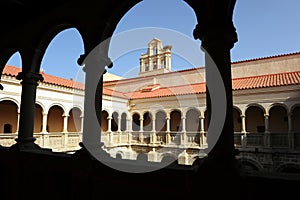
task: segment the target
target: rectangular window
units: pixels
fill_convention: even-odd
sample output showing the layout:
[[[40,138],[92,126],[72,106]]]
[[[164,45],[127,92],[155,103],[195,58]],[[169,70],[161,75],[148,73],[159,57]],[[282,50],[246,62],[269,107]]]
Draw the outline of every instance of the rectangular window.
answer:
[[[149,63],[146,63],[145,66],[145,71],[149,71]]]
[[[157,63],[155,62],[153,62],[153,69],[157,69]]]

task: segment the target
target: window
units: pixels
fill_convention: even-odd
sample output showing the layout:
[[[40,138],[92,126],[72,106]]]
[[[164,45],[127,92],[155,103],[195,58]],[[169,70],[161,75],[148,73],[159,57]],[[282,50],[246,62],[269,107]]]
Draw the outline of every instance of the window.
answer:
[[[5,124],[4,127],[4,133],[12,133],[12,125],[10,124]]]
[[[165,68],[165,63],[163,59],[161,62],[161,68]]]
[[[153,62],[153,69],[157,69],[157,63],[155,62]]]
[[[146,63],[145,66],[145,71],[149,71],[149,63]]]

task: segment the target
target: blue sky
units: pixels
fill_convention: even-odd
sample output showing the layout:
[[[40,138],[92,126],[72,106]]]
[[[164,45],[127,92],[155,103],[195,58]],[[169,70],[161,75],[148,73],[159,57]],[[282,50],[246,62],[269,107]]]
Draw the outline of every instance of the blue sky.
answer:
[[[204,55],[200,48],[201,41],[193,39],[192,33],[197,22],[194,11],[183,0],[144,0],[129,11],[120,21],[114,33],[111,44],[109,54],[115,66],[108,71],[124,77],[132,77],[137,75],[139,68],[139,58],[140,54],[145,52],[149,41],[155,37],[161,39],[164,45],[172,45],[173,54],[172,61],[172,70],[178,70],[197,67],[202,67],[204,64]],[[295,52],[300,51],[300,27],[299,23],[300,15],[300,0],[237,0],[235,8],[233,21],[237,31],[239,40],[231,50],[231,55],[232,61],[236,61]],[[62,32],[55,37],[49,46],[42,62],[42,67],[46,73],[65,78],[74,78],[79,80],[82,75],[82,71],[76,62],[79,55],[83,53],[83,45],[81,37],[75,29],[69,29]],[[20,66],[20,57],[16,53],[8,62],[9,65]]]

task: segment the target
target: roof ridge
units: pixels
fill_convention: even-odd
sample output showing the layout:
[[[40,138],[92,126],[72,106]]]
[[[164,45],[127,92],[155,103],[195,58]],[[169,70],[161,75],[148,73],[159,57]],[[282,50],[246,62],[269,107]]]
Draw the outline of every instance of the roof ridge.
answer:
[[[270,74],[252,75],[254,76],[240,77],[232,78],[232,80],[237,80],[244,79],[253,78],[264,77],[278,75],[289,74],[293,74],[300,73],[300,71],[292,71],[290,72],[282,72]]]
[[[288,56],[296,55],[300,55],[300,51],[296,51],[296,52],[287,53],[274,55],[261,57],[247,59],[241,60],[239,60],[231,62],[231,64],[236,64],[246,62],[248,62],[262,60],[268,59],[281,57]]]
[[[81,82],[75,81],[71,78],[72,79],[68,79],[61,77],[57,76],[45,73],[46,72],[40,72],[44,79],[42,82],[65,87],[77,89],[84,89],[85,84]],[[16,77],[19,74],[10,73],[9,69],[13,70],[17,70],[19,72],[21,72],[22,68],[20,67],[9,65],[5,65],[4,69],[3,70],[2,74],[4,74]],[[70,82],[73,84],[68,85],[66,84],[58,83],[54,81],[44,80],[48,78],[53,79],[55,79],[54,78],[61,81],[62,82]]]

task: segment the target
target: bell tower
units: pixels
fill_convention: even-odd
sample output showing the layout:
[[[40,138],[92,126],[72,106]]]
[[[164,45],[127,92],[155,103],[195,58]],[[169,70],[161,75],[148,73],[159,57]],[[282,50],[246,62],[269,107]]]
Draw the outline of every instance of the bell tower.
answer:
[[[140,60],[140,71],[139,76],[145,76],[159,74],[169,72],[171,71],[171,52],[172,46],[168,45],[167,45],[163,47],[162,45],[162,41],[156,38],[153,38],[148,44],[148,49],[146,53],[141,55]]]

